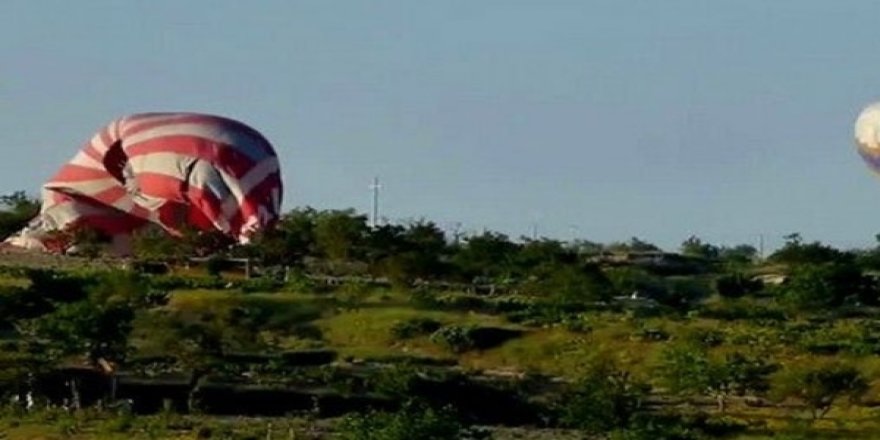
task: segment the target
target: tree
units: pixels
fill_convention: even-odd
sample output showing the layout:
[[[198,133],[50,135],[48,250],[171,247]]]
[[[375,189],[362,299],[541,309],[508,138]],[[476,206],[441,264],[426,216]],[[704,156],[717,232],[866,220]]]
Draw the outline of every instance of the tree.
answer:
[[[103,358],[113,361],[123,360],[128,352],[128,338],[131,331],[135,308],[145,305],[147,297],[147,290],[143,281],[135,274],[124,272],[111,272],[101,276],[97,282],[87,288],[88,296],[84,299],[74,302],[58,303],[53,311],[28,321],[19,327],[29,341],[38,345],[44,345],[47,351],[54,356],[77,355],[87,355],[92,361]]]
[[[723,262],[732,265],[748,265],[755,261],[759,251],[753,246],[746,244],[741,244],[731,247],[720,247],[718,257]]]
[[[449,408],[435,409],[423,404],[410,401],[405,403],[401,409],[394,413],[371,411],[365,414],[358,414],[345,417],[340,424],[339,431],[339,437],[343,440],[406,440],[415,439],[438,440],[455,440],[468,437],[467,430],[459,420],[456,414]]]
[[[852,402],[857,401],[868,389],[868,384],[866,380],[857,369],[851,366],[839,363],[826,365],[798,367],[786,370],[774,381],[773,396],[780,400],[790,397],[800,399],[809,408],[813,421],[824,417],[838,399],[846,397]]]
[[[597,267],[572,264],[555,263],[551,261],[537,267],[531,272],[533,276],[523,286],[524,290],[533,295],[549,299],[552,303],[565,309],[575,308],[576,309],[593,302],[607,301],[612,297],[614,289],[611,283]]]
[[[76,249],[76,254],[84,257],[93,258],[100,256],[105,249],[107,245],[111,243],[112,238],[96,229],[84,226],[74,227],[71,231],[71,245]]]
[[[638,414],[646,410],[645,400],[650,390],[648,385],[635,380],[629,372],[621,369],[610,359],[600,359],[591,365],[564,398],[560,411],[560,419],[564,425],[580,429],[592,434],[606,433],[616,429],[626,428],[630,426]]]
[[[738,298],[758,292],[763,288],[763,283],[759,280],[754,280],[742,273],[735,273],[721,275],[715,279],[715,289],[721,297],[730,298]]]
[[[529,239],[520,247],[514,261],[515,261],[517,272],[521,275],[528,275],[534,269],[545,264],[571,264],[576,262],[576,254],[564,246],[562,242],[555,240],[547,239],[533,240]]]
[[[867,270],[875,271],[880,270],[880,234],[875,234],[875,246],[871,248],[857,251],[857,264]]]
[[[589,256],[596,255],[600,253],[605,250],[605,246],[603,244],[582,239],[578,239],[573,241],[569,244],[568,248],[574,252],[578,255],[585,256]]]
[[[17,191],[10,194],[0,196],[0,229],[0,237],[6,237],[22,229],[39,213],[40,207],[40,201],[27,195],[24,191]]]
[[[618,242],[612,243],[607,246],[607,250],[618,252],[656,252],[661,250],[658,246],[646,241],[644,241],[637,237],[633,237],[627,242]]]
[[[654,298],[659,302],[668,306],[681,310],[687,309],[695,304],[700,300],[707,297],[711,294],[711,287],[707,281],[703,279],[692,277],[676,276],[663,279],[666,285],[665,295]]]
[[[780,293],[783,301],[798,309],[807,310],[841,306],[847,299],[853,299],[865,304],[873,304],[877,303],[878,289],[872,278],[865,276],[855,264],[827,263],[823,264],[805,264],[796,266],[792,271],[787,282],[780,287]]]
[[[134,255],[141,260],[150,261],[164,261],[181,262],[191,255],[191,251],[185,242],[174,237],[157,225],[149,225],[133,233],[132,239],[132,250]]]
[[[352,208],[345,210],[331,210],[318,213],[315,219],[314,231],[316,250],[322,255],[331,260],[344,261],[357,258],[363,246],[368,230],[365,216],[356,214]]]
[[[607,276],[615,290],[618,294],[627,296],[634,295],[641,297],[647,297],[655,299],[664,298],[668,295],[668,289],[663,279],[650,273],[643,269],[634,267],[620,267],[607,270]]]
[[[519,248],[517,244],[511,242],[507,236],[503,234],[490,232],[485,232],[479,235],[468,237],[463,246],[459,246],[452,258],[452,262],[460,274],[469,281],[475,277],[494,278],[511,275],[513,263]]]
[[[420,220],[407,225],[403,236],[409,252],[412,275],[417,277],[430,278],[444,275],[448,269],[446,262],[451,251],[446,239],[445,233],[434,222]]]
[[[313,254],[316,250],[315,237],[315,224],[318,213],[314,208],[306,207],[295,209],[282,216],[276,224],[274,228],[258,232],[252,239],[250,244],[236,247],[233,251],[234,255],[256,258],[268,265],[281,265],[300,266],[306,257]]]
[[[387,224],[371,229],[366,246],[367,259],[376,271],[395,281],[407,284],[415,279],[429,279],[444,276],[449,271],[447,262],[450,251],[443,231],[432,222],[421,220],[404,226]]]
[[[849,263],[854,261],[854,256],[852,253],[844,252],[816,241],[805,244],[800,234],[795,233],[785,236],[786,241],[782,248],[772,254],[767,258],[772,262],[789,264],[793,265],[800,264],[845,263]]]
[[[713,260],[718,258],[721,250],[716,246],[704,242],[699,238],[692,235],[681,244],[681,254],[688,256],[702,258],[709,260]]]
[[[776,368],[757,358],[750,358],[738,353],[732,353],[723,358],[712,358],[705,347],[691,344],[684,344],[669,348],[662,353],[660,370],[664,380],[673,392],[683,394],[703,394],[715,398],[719,411],[724,412],[727,399],[732,395],[763,392],[768,389],[767,376]]]
[[[369,231],[366,237],[364,251],[367,262],[371,264],[376,264],[381,261],[392,257],[398,256],[410,249],[405,237],[405,227],[393,224],[383,224],[376,227]]]

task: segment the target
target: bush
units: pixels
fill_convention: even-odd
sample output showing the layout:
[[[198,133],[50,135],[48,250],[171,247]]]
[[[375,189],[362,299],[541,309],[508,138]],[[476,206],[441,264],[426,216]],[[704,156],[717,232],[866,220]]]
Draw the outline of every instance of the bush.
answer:
[[[705,437],[698,427],[693,426],[679,417],[672,415],[655,415],[643,414],[634,418],[631,424],[625,428],[613,431],[609,436],[609,440],[701,440]]]
[[[220,277],[222,273],[229,270],[233,268],[234,266],[229,260],[223,257],[219,256],[212,256],[207,260],[206,265],[206,269],[207,273],[213,277]]]
[[[343,440],[410,440],[414,439],[435,440],[459,440],[465,435],[465,428],[458,420],[450,409],[437,410],[413,403],[407,403],[402,409],[394,413],[376,412],[348,416],[343,419],[338,431],[339,437]]]
[[[481,311],[488,310],[490,306],[489,302],[484,298],[475,295],[467,294],[457,294],[452,293],[448,294],[440,295],[436,297],[436,304],[444,310],[465,311]]]
[[[787,283],[779,287],[778,291],[782,301],[797,310],[809,311],[822,310],[832,307],[838,307],[849,301],[855,301],[865,304],[876,304],[878,291],[876,284],[872,279],[864,275],[857,266],[845,264],[798,265],[793,271]]]
[[[726,299],[709,307],[702,308],[697,314],[701,317],[729,321],[739,320],[766,321],[784,321],[786,318],[786,314],[781,308],[769,307],[743,297],[742,299]]]
[[[283,285],[283,282],[277,280],[269,277],[260,277],[256,278],[250,279],[242,283],[241,288],[242,292],[248,293],[263,292],[275,292],[281,289]]]
[[[432,334],[430,338],[432,341],[456,353],[461,353],[475,348],[475,342],[472,336],[473,331],[473,327],[467,327],[451,325],[439,329]]]
[[[404,321],[397,322],[391,329],[392,335],[395,339],[408,339],[420,336],[429,335],[440,329],[443,326],[441,322],[428,318],[415,317]]]
[[[724,334],[720,330],[707,328],[695,328],[683,334],[683,339],[688,342],[696,344],[702,347],[710,348],[718,346],[725,342]]]
[[[715,280],[715,289],[721,297],[732,298],[737,298],[758,292],[763,288],[763,283],[759,280],[753,280],[742,274],[737,273],[735,274],[722,275]]]
[[[856,368],[845,364],[836,363],[816,366],[808,366],[790,369],[779,375],[774,382],[772,391],[773,397],[779,400],[791,397],[801,400],[809,409],[814,420],[824,417],[838,399],[846,397],[852,402],[857,401],[868,389],[868,382]]]
[[[509,340],[520,336],[522,332],[518,330],[494,327],[458,326],[452,325],[441,328],[433,333],[430,338],[434,342],[443,346],[456,353],[460,353],[474,349],[483,350],[498,346]]]
[[[151,278],[150,283],[154,288],[162,290],[193,289],[224,289],[229,283],[221,279],[214,277],[203,277],[168,275],[162,275]]]
[[[168,264],[163,262],[157,262],[146,260],[141,260],[133,262],[131,269],[139,273],[153,275],[164,275],[170,273],[170,268]]]
[[[47,269],[31,269],[27,271],[27,277],[30,282],[30,290],[34,293],[51,300],[66,301],[76,301],[85,297],[87,292],[88,287],[92,284],[93,277],[85,274],[79,275],[68,273],[59,272]]]
[[[381,370],[376,374],[371,376],[368,380],[368,386],[370,390],[383,395],[399,398],[411,398],[416,392],[417,385],[421,379],[423,372],[420,368],[410,365],[404,364]]]
[[[127,412],[125,412],[117,416],[113,417],[106,420],[99,426],[98,430],[104,433],[110,434],[115,433],[126,433],[132,430],[134,423],[134,416]]]
[[[590,307],[575,305],[563,305],[544,300],[524,303],[522,307],[503,313],[508,321],[519,324],[532,327],[541,327],[562,325],[562,327],[575,332],[588,332],[592,330],[586,318],[586,312]],[[605,308],[602,306],[592,308],[599,309]]]
[[[569,331],[576,333],[590,333],[593,329],[586,317],[582,315],[567,316],[561,323],[563,328]]]
[[[488,305],[492,313],[504,313],[518,311],[527,309],[535,303],[534,299],[529,297],[513,295],[506,296],[494,297],[488,299]]]
[[[330,350],[299,350],[297,351],[288,351],[280,354],[280,361],[287,367],[294,366],[325,365],[331,363],[337,359],[337,352]]]
[[[605,360],[591,366],[585,374],[563,400],[559,411],[562,424],[566,426],[581,429],[592,435],[629,427],[637,415],[645,410],[645,400],[649,391],[648,385],[635,381],[628,372],[618,369],[613,362]]]
[[[670,336],[668,332],[661,328],[656,328],[644,327],[637,330],[632,336],[634,339],[642,341],[651,342],[657,342],[669,340]]]
[[[701,423],[701,428],[704,433],[712,437],[730,436],[747,430],[749,426],[748,422],[743,420],[727,416],[723,416],[719,417],[710,417]]]
[[[742,395],[765,392],[768,387],[767,376],[777,368],[762,359],[748,357],[736,352],[730,353],[722,358],[711,356],[706,347],[691,345],[679,345],[670,347],[663,352],[661,358],[660,373],[671,392],[687,395],[706,395],[715,398],[720,412],[724,411],[727,398],[732,395]]]
[[[654,414],[642,413],[635,416],[627,428],[616,430],[609,435],[609,440],[700,440],[708,438],[726,438],[743,432],[748,428],[748,424],[740,420],[727,417],[709,417],[702,413],[684,416],[672,413],[664,413]]]

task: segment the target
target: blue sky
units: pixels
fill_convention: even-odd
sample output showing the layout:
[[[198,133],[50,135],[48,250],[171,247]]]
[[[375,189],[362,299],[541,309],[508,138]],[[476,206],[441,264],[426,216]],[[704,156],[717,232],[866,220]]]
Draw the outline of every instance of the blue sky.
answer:
[[[575,235],[598,241],[624,240],[636,235],[671,249],[692,233],[718,243],[756,242],[761,233],[772,247],[791,231],[840,246],[868,246],[880,228],[880,180],[870,175],[853,149],[852,124],[861,107],[880,98],[880,30],[875,1],[763,1],[518,1],[514,0],[382,1],[5,1],[0,5],[0,145],[5,155],[0,174],[0,191],[34,190],[96,130],[116,116],[143,111],[185,110],[217,113],[241,119],[263,132],[274,143],[282,161],[286,187],[285,209],[303,205],[369,211],[371,177],[381,175],[383,214],[392,219],[428,217],[445,226],[461,221],[464,230],[494,229],[519,237],[537,223],[541,235],[567,239]]]

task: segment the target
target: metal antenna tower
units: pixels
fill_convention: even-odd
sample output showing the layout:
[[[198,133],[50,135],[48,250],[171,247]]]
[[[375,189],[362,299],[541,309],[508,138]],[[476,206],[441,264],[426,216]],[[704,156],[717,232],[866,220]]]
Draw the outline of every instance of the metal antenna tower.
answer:
[[[376,228],[379,223],[379,194],[381,187],[378,177],[374,177],[373,182],[370,186],[370,188],[372,191],[372,206],[370,224],[371,228]]]

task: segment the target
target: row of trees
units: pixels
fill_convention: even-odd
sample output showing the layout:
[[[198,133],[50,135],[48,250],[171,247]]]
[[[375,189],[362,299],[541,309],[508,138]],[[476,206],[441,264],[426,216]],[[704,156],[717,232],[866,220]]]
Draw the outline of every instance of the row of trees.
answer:
[[[183,237],[171,237],[157,227],[143,229],[133,238],[136,257],[146,260],[181,261],[190,257],[217,254],[254,258],[269,266],[286,266],[329,275],[368,275],[384,277],[406,286],[419,279],[515,286],[526,293],[552,292],[561,298],[602,301],[614,294],[644,294],[671,305],[682,305],[707,294],[706,287],[687,280],[664,279],[647,268],[598,269],[595,257],[604,253],[625,252],[640,253],[660,251],[657,246],[638,238],[606,245],[588,241],[564,242],[547,238],[514,240],[504,234],[488,231],[468,236],[449,236],[435,223],[425,220],[369,227],[366,217],[352,210],[318,210],[301,207],[285,214],[275,228],[261,234],[249,245],[235,246],[222,234],[185,231]],[[880,247],[861,251],[842,251],[818,242],[807,242],[798,234],[790,234],[782,247],[767,258],[767,262],[781,265],[790,282],[773,292],[787,305],[803,309],[839,306],[845,304],[877,304],[880,287],[870,273],[880,269]],[[688,258],[697,272],[723,272],[715,281],[714,290],[726,297],[738,297],[764,292],[764,286],[755,282],[752,271],[757,255],[756,249],[750,245],[716,246],[692,235],[681,244],[680,254]],[[39,210],[39,203],[21,191],[0,198],[0,234],[10,234],[19,229]],[[86,230],[71,232],[82,253],[95,254],[100,252],[99,243],[107,238]]]

